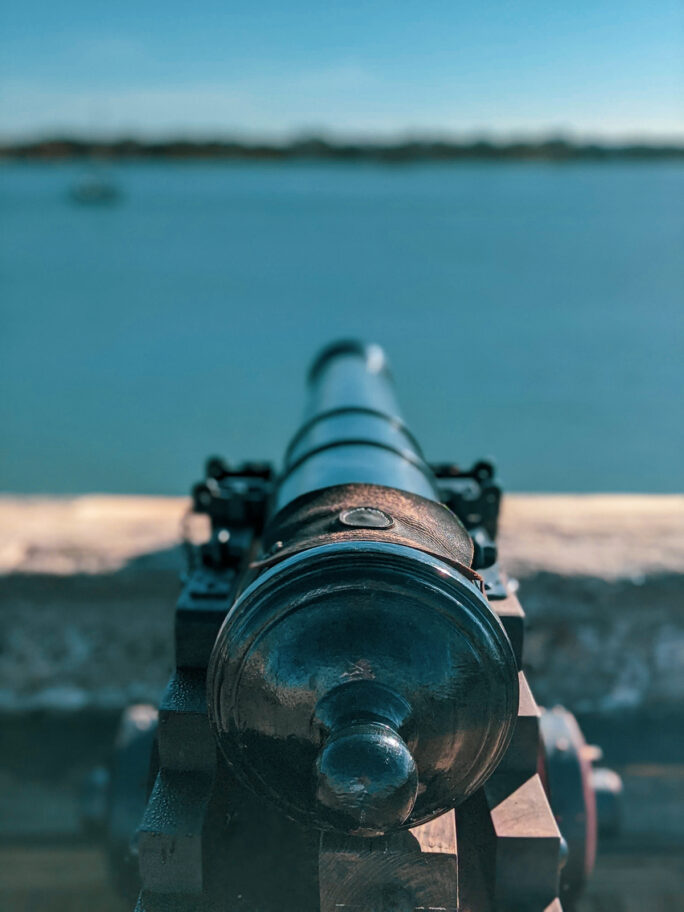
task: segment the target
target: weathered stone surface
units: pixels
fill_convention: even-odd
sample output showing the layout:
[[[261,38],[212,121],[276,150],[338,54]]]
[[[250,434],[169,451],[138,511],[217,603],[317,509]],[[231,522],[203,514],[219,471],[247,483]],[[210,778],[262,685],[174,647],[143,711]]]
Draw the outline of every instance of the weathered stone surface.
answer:
[[[75,843],[81,837],[78,811],[79,782],[90,765],[107,757],[116,722],[116,709],[138,699],[159,701],[172,667],[173,611],[183,564],[179,528],[188,504],[186,499],[85,497],[68,499],[0,497],[0,711],[4,759],[0,771],[0,830],[6,846],[0,854],[0,906],[11,910],[27,908],[124,910],[109,888],[101,852]],[[531,624],[526,636],[527,674],[538,703],[564,702],[590,720],[611,764],[616,762],[625,782],[623,837],[615,846],[605,845],[582,912],[680,909],[684,892],[681,869],[684,809],[681,727],[676,724],[684,699],[684,498],[616,496],[517,496],[506,498],[501,536],[502,556],[509,572],[520,580],[520,596]]]
[[[603,495],[597,496],[510,496],[505,505],[500,547],[507,567],[520,581],[520,597],[529,622],[525,642],[525,658],[535,696],[540,703],[562,702],[577,712],[610,712],[643,707],[681,704],[684,699],[684,497]]]
[[[588,577],[606,581],[629,580],[642,583],[646,577],[684,573],[684,495],[618,495],[510,495],[504,499],[501,535],[501,548],[509,572],[522,578],[547,573],[563,577]]]
[[[131,561],[142,556],[166,551],[178,545],[181,537],[181,521],[190,504],[187,498],[85,496],[72,498],[16,497],[0,497],[0,574],[48,574],[58,576],[110,573],[122,569]]]
[[[524,577],[546,571],[560,576],[586,576],[604,579],[638,579],[651,574],[684,573],[684,495],[509,495],[504,498],[500,544],[510,573]],[[180,543],[181,520],[190,506],[188,498],[136,497],[91,495],[69,498],[0,496],[0,573],[44,573],[62,575],[116,571],[140,556],[164,551]]]
[[[173,608],[179,589],[181,522],[188,505],[187,499],[90,496],[75,498],[0,498],[0,709],[115,707],[140,699],[158,700],[172,667]],[[540,703],[561,702],[580,712],[608,712],[667,704],[675,706],[684,699],[684,496],[579,496],[515,495],[505,501],[500,547],[507,570],[520,580],[520,596],[531,624],[526,639],[526,659],[535,696]]]

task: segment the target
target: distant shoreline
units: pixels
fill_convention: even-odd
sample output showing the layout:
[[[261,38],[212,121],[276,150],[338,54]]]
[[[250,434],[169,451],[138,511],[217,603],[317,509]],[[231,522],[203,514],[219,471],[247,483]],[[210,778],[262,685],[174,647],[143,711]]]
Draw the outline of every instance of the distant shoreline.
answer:
[[[500,142],[481,140],[469,142],[457,142],[430,140],[411,140],[381,143],[359,142],[336,142],[318,138],[303,139],[285,143],[251,142],[235,140],[188,140],[180,139],[155,142],[129,138],[107,141],[97,141],[68,137],[55,137],[46,139],[20,143],[0,143],[0,160],[56,161],[75,160],[97,160],[118,161],[148,159],[156,160],[263,161],[323,160],[350,162],[406,163],[473,160],[494,161],[503,160],[553,162],[643,160],[684,160],[684,144],[639,144],[575,143],[567,140],[551,138],[532,142]]]

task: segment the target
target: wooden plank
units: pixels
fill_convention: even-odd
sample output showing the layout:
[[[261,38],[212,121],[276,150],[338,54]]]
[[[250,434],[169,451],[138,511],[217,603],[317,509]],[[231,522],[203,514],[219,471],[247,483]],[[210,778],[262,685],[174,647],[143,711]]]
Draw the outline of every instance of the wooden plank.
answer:
[[[451,812],[442,815],[409,831],[418,841],[422,853],[438,853],[457,856],[456,821],[455,813]]]
[[[456,819],[453,810],[431,822],[401,833],[375,839],[365,839],[324,833],[321,838],[319,857],[320,912],[411,912],[428,909],[432,912],[459,912]]]
[[[519,680],[519,706],[518,715],[511,743],[497,771],[507,773],[518,772],[525,780],[537,772],[540,735],[540,719],[541,713],[528,684],[525,674],[521,671],[518,676]]]
[[[494,834],[494,893],[498,910],[505,912],[522,908],[543,910],[558,897],[561,838],[539,776],[535,774],[519,786],[514,776],[495,774],[483,788]]]
[[[523,660],[523,652],[525,613],[516,595],[510,591],[505,599],[492,600],[490,604],[504,627],[513,648],[518,668],[522,668]]]
[[[203,833],[213,782],[212,777],[205,774],[162,770],[158,775],[140,827],[138,840],[140,873],[143,888],[153,892],[199,894],[203,888]]]

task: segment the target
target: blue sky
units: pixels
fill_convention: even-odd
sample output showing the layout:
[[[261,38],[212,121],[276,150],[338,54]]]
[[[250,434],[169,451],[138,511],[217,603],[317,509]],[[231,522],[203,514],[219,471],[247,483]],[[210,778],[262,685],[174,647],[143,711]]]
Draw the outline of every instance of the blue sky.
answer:
[[[73,0],[57,3],[5,0],[0,13],[0,134],[7,139],[57,132],[132,134],[155,137],[173,134],[278,137],[315,132],[356,136],[395,136],[409,133],[506,136],[564,132],[578,137],[684,139],[684,5],[677,0],[519,0],[515,3],[496,0],[346,3],[260,2],[149,2]]]

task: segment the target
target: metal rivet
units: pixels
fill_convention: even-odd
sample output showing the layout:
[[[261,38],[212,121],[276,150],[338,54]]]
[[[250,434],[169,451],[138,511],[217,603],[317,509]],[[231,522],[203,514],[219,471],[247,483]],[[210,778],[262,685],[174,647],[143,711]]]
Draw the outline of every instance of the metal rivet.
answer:
[[[383,511],[377,508],[369,506],[360,506],[344,510],[339,516],[339,520],[343,525],[355,528],[387,529],[393,526],[394,522],[391,516]]]

